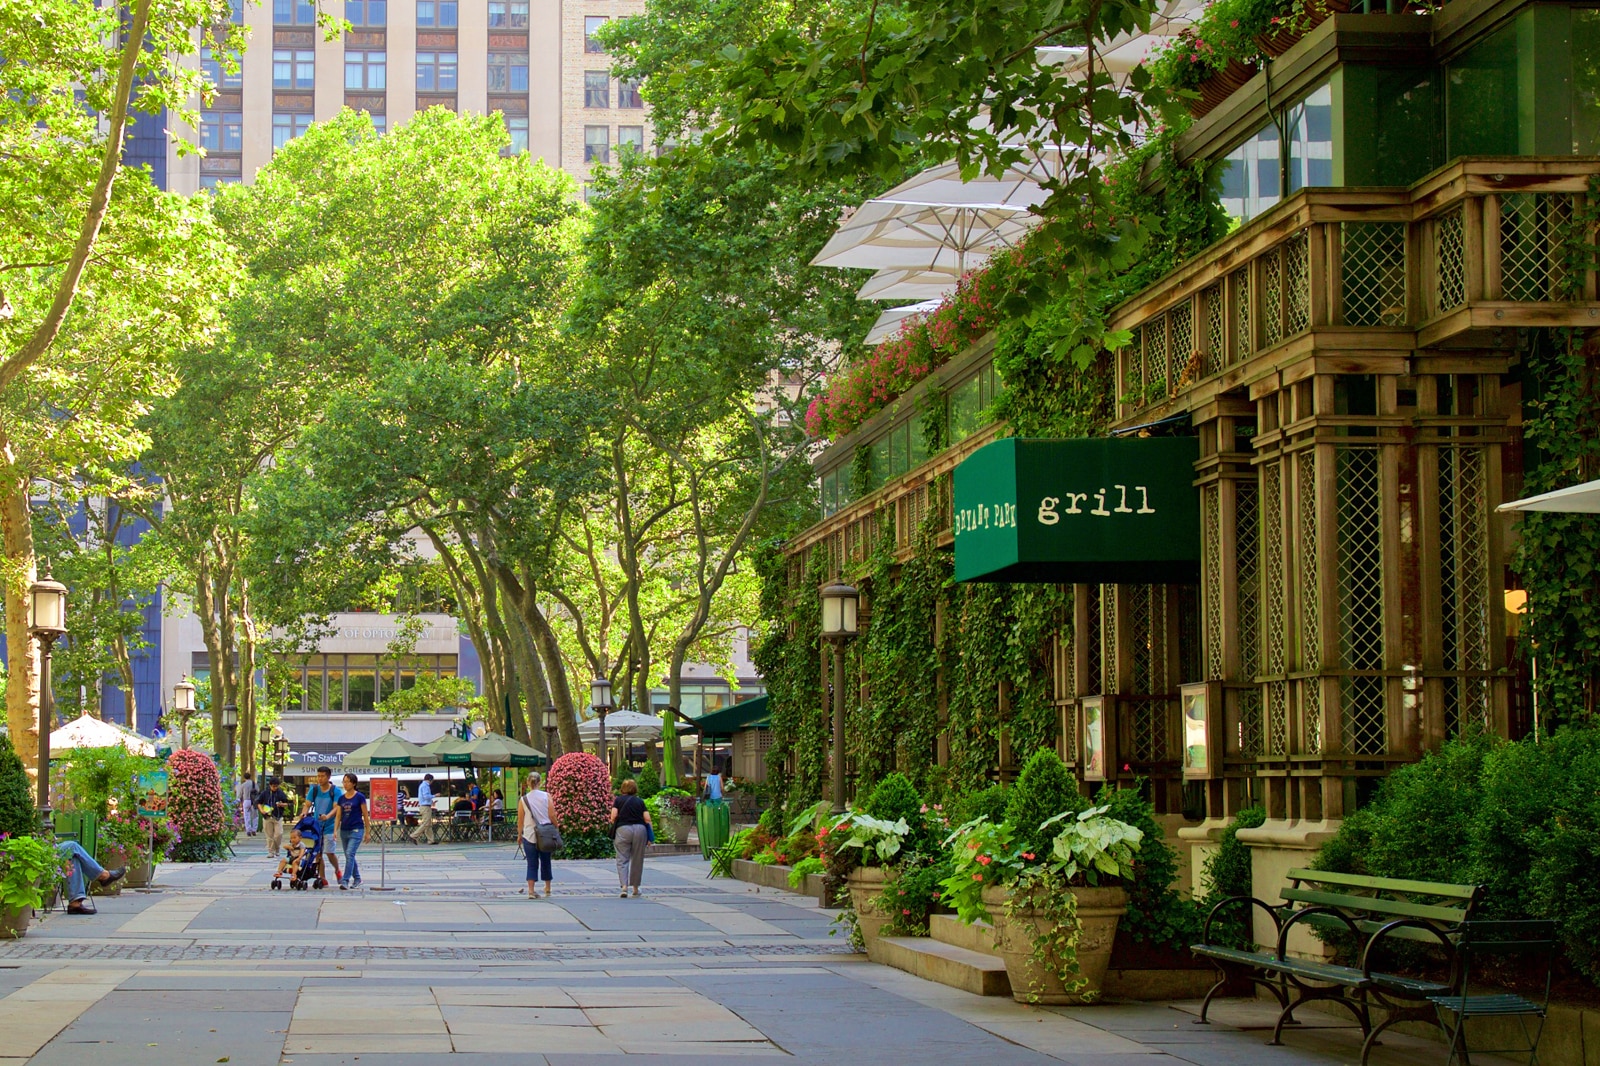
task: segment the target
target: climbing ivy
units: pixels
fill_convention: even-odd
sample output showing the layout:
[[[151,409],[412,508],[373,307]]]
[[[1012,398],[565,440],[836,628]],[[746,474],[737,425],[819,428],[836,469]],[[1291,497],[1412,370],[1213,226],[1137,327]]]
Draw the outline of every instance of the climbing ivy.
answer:
[[[766,680],[774,741],[766,756],[769,793],[801,805],[821,797],[824,786],[828,729],[822,710],[820,616],[816,594],[827,575],[825,553],[815,551],[799,587],[790,588],[788,564],[781,541],[768,541],[754,553],[761,584],[762,625],[751,658]]]

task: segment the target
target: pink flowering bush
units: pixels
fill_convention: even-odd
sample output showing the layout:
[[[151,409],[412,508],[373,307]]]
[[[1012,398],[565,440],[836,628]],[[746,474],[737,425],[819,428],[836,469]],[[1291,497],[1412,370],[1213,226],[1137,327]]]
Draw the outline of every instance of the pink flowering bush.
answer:
[[[174,752],[167,762],[170,776],[167,810],[171,825],[178,839],[172,858],[178,861],[217,861],[223,858],[234,833],[226,816],[218,769],[208,755],[188,749],[181,749]]]
[[[565,841],[563,855],[570,858],[606,857],[613,853],[609,829],[609,813],[613,800],[609,773],[600,759],[586,752],[572,752],[558,758],[551,767],[548,777],[548,790],[551,796],[552,816]]]

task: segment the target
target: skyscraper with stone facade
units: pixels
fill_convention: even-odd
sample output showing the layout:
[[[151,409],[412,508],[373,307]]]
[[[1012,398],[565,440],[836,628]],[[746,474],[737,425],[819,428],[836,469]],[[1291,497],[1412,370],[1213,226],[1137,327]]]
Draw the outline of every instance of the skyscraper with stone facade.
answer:
[[[164,158],[139,158],[162,173],[162,185],[181,194],[231,181],[249,181],[283,144],[346,107],[369,112],[381,132],[394,128],[428,107],[441,106],[463,113],[502,114],[515,152],[523,149],[585,182],[595,164],[608,162],[627,146],[647,147],[649,126],[637,86],[610,76],[611,60],[595,35],[607,20],[639,11],[642,0],[346,0],[341,12],[350,28],[332,38],[316,23],[318,8],[313,0],[277,0],[251,5],[235,0],[233,19],[248,29],[249,45],[233,72],[209,49],[202,56],[219,89],[196,130],[174,125],[175,132],[205,147],[205,154],[178,155],[176,144],[167,144]]]

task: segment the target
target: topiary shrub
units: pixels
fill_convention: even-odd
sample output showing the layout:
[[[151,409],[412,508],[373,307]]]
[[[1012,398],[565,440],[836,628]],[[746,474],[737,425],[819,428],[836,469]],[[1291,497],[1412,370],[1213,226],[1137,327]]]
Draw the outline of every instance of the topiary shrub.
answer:
[[[894,772],[883,778],[873,790],[860,809],[870,816],[893,822],[903,818],[910,828],[905,845],[907,853],[926,853],[935,850],[939,843],[926,815],[924,802],[914,785],[902,773]]]
[[[647,799],[655,795],[661,789],[659,767],[653,762],[647,762],[644,767],[639,770],[635,776],[638,794],[641,799]]]
[[[604,763],[594,755],[584,752],[573,752],[562,756],[555,761],[549,772],[548,789],[551,796],[552,816],[562,835],[565,844],[560,857],[573,859],[610,857],[614,851],[609,829],[609,814],[613,801],[610,777]]]
[[[13,748],[9,736],[0,734],[0,836],[30,835],[38,830],[39,824],[32,790],[23,764]]]
[[[1128,910],[1119,927],[1138,941],[1184,948],[1196,941],[1202,925],[1202,916],[1198,905],[1173,887],[1179,878],[1178,853],[1165,840],[1161,826],[1156,822],[1152,804],[1144,797],[1142,780],[1133,787],[1118,789],[1107,783],[1096,795],[1095,804],[1109,807],[1108,816],[1138,828],[1144,834],[1134,864],[1136,877],[1126,886],[1129,898]]]
[[[168,819],[177,837],[172,856],[176,862],[210,862],[225,859],[233,834],[226,813],[217,766],[208,755],[189,749],[181,749],[172,753],[167,764],[170,776],[167,806]]]
[[[1065,811],[1080,812],[1089,806],[1088,800],[1080,794],[1076,780],[1053,749],[1045,748],[1037,751],[1029,758],[1010,793],[1006,809],[1005,821],[1015,830],[1017,842],[1021,850],[1046,853],[1055,834],[1049,830],[1040,831],[1040,824]]]
[[[1004,822],[1011,792],[1004,784],[994,784],[982,790],[947,801],[944,810],[953,829],[979,817],[985,817],[993,823]]]

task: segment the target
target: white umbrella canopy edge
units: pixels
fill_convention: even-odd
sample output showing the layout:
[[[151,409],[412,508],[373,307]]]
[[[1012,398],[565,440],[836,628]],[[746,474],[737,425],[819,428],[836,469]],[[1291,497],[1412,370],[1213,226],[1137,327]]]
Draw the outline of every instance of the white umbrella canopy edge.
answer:
[[[962,273],[954,269],[941,267],[925,268],[882,268],[872,275],[857,293],[857,298],[863,300],[937,300],[958,288]],[[976,254],[969,261],[969,270],[981,266],[990,258],[988,253]]]
[[[154,743],[116,725],[95,718],[87,713],[51,731],[50,743],[52,750],[63,751],[73,748],[103,748],[121,745],[131,753],[155,757],[156,751]]]
[[[1600,480],[1596,480],[1502,504],[1496,509],[1501,512],[1600,513]]]
[[[930,313],[942,305],[943,300],[931,299],[914,304],[886,310],[882,312],[864,339],[864,343],[869,346],[882,344],[894,338],[908,321]]]
[[[956,205],[868,200],[845,221],[811,261],[814,266],[845,268],[942,268],[954,270],[959,276],[993,251],[1018,244],[1041,219],[1024,208],[992,204]]]

